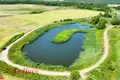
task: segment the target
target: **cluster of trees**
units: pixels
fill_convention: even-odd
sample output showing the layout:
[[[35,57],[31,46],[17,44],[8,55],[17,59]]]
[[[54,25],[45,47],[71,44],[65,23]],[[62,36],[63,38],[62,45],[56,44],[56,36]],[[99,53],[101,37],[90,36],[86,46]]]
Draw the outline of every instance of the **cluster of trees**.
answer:
[[[1,0],[0,3],[3,4],[38,4],[50,6],[66,6],[64,7],[70,6],[71,7],[72,6],[76,8],[85,9],[95,10],[102,11],[110,10],[110,8],[106,5],[108,4],[102,3],[94,3],[80,2],[82,3],[74,2],[68,2],[54,1],[48,1],[34,0]]]
[[[120,25],[120,15],[115,14],[115,15],[112,19],[111,24],[116,25]]]
[[[120,6],[118,6],[113,8],[117,9],[115,10],[120,10]]]
[[[106,25],[105,25],[107,22],[106,18],[102,17],[103,15],[102,16],[101,12],[99,16],[92,17],[91,20],[91,27],[93,28],[102,29],[106,28]]]

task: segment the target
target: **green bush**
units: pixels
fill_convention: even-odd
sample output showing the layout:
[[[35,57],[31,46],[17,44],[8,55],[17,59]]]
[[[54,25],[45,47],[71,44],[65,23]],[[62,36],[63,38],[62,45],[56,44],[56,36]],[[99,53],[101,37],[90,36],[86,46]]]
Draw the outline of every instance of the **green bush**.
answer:
[[[102,16],[104,17],[111,18],[112,18],[112,16],[107,10]]]
[[[70,79],[73,80],[79,80],[80,79],[80,75],[79,71],[75,70],[71,72],[71,74]]]
[[[91,24],[95,25],[99,22],[99,18],[101,17],[97,16],[94,16],[96,17],[92,17],[91,20]]]
[[[112,20],[111,23],[111,24],[116,25],[120,25],[120,16],[116,15],[115,15]]]
[[[106,28],[106,24],[107,22],[105,18],[100,18],[100,20],[97,25],[96,28],[98,29],[102,29]]]
[[[34,11],[30,12],[30,14],[39,14],[44,12],[42,11]]]

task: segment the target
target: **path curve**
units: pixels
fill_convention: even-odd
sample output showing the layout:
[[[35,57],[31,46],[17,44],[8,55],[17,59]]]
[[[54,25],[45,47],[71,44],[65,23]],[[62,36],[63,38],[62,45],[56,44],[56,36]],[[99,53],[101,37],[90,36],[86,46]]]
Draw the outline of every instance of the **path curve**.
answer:
[[[10,65],[17,68],[21,70],[27,69],[32,71],[32,70],[36,71],[36,73],[44,75],[53,76],[68,76],[66,77],[70,76],[70,72],[60,72],[50,71],[37,69],[23,66],[16,64],[12,62],[8,59],[8,52],[11,47],[16,43],[25,37],[30,33],[38,29],[39,28],[36,28],[28,32],[23,36],[14,42],[9,45],[6,49],[1,52],[0,56],[0,60],[3,61],[9,65]],[[107,58],[108,54],[108,48],[109,46],[108,41],[109,43],[108,36],[108,30],[112,28],[113,28],[113,26],[109,26],[108,29],[107,27],[104,33],[104,54],[100,60],[95,64],[91,66],[90,67],[79,71],[81,76],[84,80],[87,78],[86,73],[87,73],[96,68]],[[46,26],[44,25],[40,27]]]
[[[108,35],[108,31],[114,27],[115,26],[109,25],[108,26],[104,32],[104,53],[102,57],[97,63],[93,65],[88,68],[81,70],[80,69],[80,74],[83,79],[85,80],[87,77],[86,73],[87,73],[98,67],[102,62],[105,62],[103,61],[107,58],[109,51],[109,42]]]

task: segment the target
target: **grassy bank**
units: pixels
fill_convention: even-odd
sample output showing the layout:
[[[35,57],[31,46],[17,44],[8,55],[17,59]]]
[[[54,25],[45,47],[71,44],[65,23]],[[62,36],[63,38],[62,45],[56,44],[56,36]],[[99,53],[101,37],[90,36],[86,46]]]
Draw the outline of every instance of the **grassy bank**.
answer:
[[[92,29],[88,31],[85,36],[84,39],[82,48],[84,51],[80,53],[77,59],[70,67],[71,70],[76,70],[77,68],[77,70],[81,69],[86,68],[94,64],[99,60],[102,55],[103,41],[103,30],[100,30]]]
[[[65,43],[66,42],[71,38],[73,34],[78,33],[86,33],[88,31],[84,29],[81,29],[77,28],[79,29],[75,28],[77,29],[73,28],[75,29],[68,29],[61,32],[56,35],[52,40],[53,43],[57,43],[57,44],[61,43]]]
[[[19,33],[21,34],[17,34],[14,36],[7,42],[0,48],[0,52],[5,49],[6,49],[6,47],[18,39],[24,35],[24,33]]]
[[[109,45],[109,54],[106,60],[97,68],[92,71],[88,74],[89,76],[87,80],[120,80],[120,64],[119,66],[120,58],[119,60],[120,52],[120,27],[116,28],[114,28],[109,31],[109,41],[110,39],[109,43],[110,47]]]
[[[18,78],[21,78],[24,80],[67,80],[67,78],[66,77],[52,76],[48,76],[42,75],[31,73],[23,72],[25,73],[18,73],[23,71],[21,70],[20,70],[11,66],[10,66],[5,63],[1,61],[0,62],[0,73],[1,71],[4,75],[5,74],[13,76],[18,77],[17,79],[14,80],[18,80]],[[5,80],[9,80],[8,79],[10,80],[11,78],[6,78],[5,76]],[[13,71],[17,71],[15,70],[19,71],[17,73],[11,72]],[[12,80],[13,80],[14,79],[12,79]]]

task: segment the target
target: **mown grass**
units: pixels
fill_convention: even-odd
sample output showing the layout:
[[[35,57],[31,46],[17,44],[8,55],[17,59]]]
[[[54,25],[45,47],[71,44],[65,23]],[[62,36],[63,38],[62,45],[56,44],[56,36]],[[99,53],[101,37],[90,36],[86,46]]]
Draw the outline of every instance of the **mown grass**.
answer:
[[[120,60],[119,56],[120,58],[120,27],[116,28],[114,28],[109,31],[109,54],[106,60],[97,68],[92,71],[88,74],[89,76],[87,80],[120,80],[120,65],[119,64]]]
[[[57,43],[57,44],[61,43],[65,43],[66,42],[71,38],[73,34],[78,33],[86,33],[88,31],[85,29],[81,29],[77,28],[79,29],[75,28],[74,29],[70,29],[64,30],[56,35],[52,40],[53,43]]]
[[[84,39],[82,48],[83,50],[79,55],[77,59],[70,67],[71,70],[76,70],[77,69],[78,70],[89,67],[90,66],[96,63],[100,58],[102,54],[103,42],[103,30],[100,30],[92,29],[88,31],[85,36]]]

